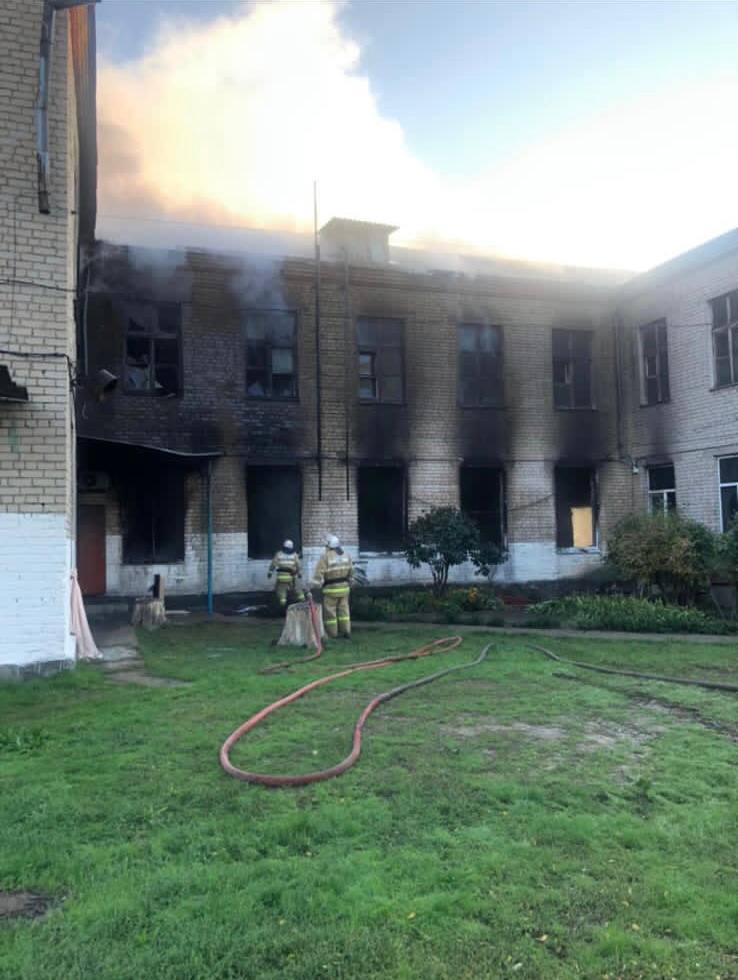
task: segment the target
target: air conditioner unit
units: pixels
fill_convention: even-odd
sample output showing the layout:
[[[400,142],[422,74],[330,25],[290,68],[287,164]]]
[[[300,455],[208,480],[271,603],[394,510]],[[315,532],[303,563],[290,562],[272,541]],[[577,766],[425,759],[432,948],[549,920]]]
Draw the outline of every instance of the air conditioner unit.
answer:
[[[83,492],[105,492],[109,490],[110,484],[108,475],[104,472],[91,470],[83,470],[79,472],[78,483],[78,489]]]

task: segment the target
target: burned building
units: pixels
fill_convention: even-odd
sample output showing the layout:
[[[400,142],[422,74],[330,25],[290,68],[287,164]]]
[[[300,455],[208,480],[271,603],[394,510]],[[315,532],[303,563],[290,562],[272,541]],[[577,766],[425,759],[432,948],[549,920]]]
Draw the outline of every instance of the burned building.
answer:
[[[691,339],[668,324],[686,303],[703,347],[725,332],[732,351],[732,286],[738,288],[738,262],[732,237],[707,263],[724,263],[720,283],[702,271],[698,290],[689,257],[635,279],[596,271],[498,261],[462,260],[454,271],[439,271],[434,257],[389,247],[393,227],[333,218],[321,231],[321,262],[305,257],[240,256],[199,251],[157,252],[98,243],[89,262],[78,354],[89,372],[104,365],[123,379],[118,390],[103,403],[91,398],[78,405],[79,463],[79,566],[84,592],[128,595],[142,592],[156,572],[165,575],[169,592],[239,591],[264,587],[268,558],[287,535],[294,539],[312,565],[329,530],[338,533],[376,584],[420,579],[400,555],[406,524],[434,505],[457,504],[476,519],[485,536],[506,545],[509,557],[497,574],[502,582],[580,577],[599,567],[609,530],[626,513],[661,498],[670,507],[668,466],[675,466],[673,434],[683,424],[681,440],[711,453],[709,388],[705,374],[704,431],[689,432],[691,395],[698,381],[688,364]],[[705,481],[679,497],[679,505],[717,525],[708,505],[717,500]],[[722,389],[733,383],[734,362],[721,354]],[[735,419],[727,412],[722,436],[728,455]],[[685,395],[684,405],[668,408],[677,391]]]

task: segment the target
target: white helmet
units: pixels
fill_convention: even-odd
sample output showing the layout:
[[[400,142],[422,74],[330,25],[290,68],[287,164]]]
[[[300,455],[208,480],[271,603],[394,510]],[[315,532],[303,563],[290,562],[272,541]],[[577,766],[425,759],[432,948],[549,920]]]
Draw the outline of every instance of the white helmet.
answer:
[[[340,539],[334,534],[330,534],[326,539],[326,543],[327,547],[331,549],[337,549],[340,545]]]
[[[294,545],[292,540],[288,539],[283,542],[283,548],[287,550],[292,550],[294,549]]]

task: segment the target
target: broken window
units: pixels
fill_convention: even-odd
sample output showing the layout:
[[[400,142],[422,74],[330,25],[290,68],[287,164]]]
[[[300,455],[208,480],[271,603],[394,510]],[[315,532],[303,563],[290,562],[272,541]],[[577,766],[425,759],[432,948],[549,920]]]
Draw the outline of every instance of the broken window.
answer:
[[[713,324],[713,341],[715,361],[715,386],[719,387],[738,383],[738,289],[711,301]]]
[[[123,563],[138,564],[168,563],[182,561],[185,555],[184,535],[185,515],[185,471],[172,464],[148,464],[140,472],[126,473],[120,485]]]
[[[247,395],[252,398],[279,399],[293,399],[297,397],[296,344],[296,316],[293,312],[275,311],[253,311],[248,313],[246,320],[246,331]]]
[[[125,326],[125,346],[124,387],[126,391],[164,396],[175,396],[181,394],[181,365],[180,348],[181,326],[181,307],[174,303],[149,303],[127,302],[123,306],[123,315]]]
[[[556,408],[565,409],[591,408],[593,404],[591,380],[591,363],[592,331],[580,330],[554,329],[552,336],[554,404]]]
[[[498,326],[478,324],[460,324],[457,334],[458,353],[459,402],[462,407],[499,407],[503,405],[502,329]]]
[[[503,471],[498,467],[462,466],[460,470],[460,509],[474,520],[479,528],[482,541],[502,545],[504,536],[503,527]]]
[[[361,551],[372,552],[390,552],[402,550],[406,527],[405,471],[399,466],[358,466],[358,506],[359,546]]]
[[[271,558],[280,547],[285,539],[292,539],[298,552],[301,548],[302,481],[300,468],[292,466],[248,466],[246,476],[248,535],[248,557],[258,559]]]
[[[675,510],[676,506],[675,474],[673,464],[648,467],[648,490],[651,513],[665,515]]]
[[[596,546],[597,530],[596,483],[595,471],[590,467],[566,467],[562,466],[555,468],[556,533],[556,542],[558,548],[591,548]]]
[[[727,530],[729,526],[738,514],[738,456],[723,458],[719,460],[719,471],[721,506],[721,523],[723,531]]]
[[[357,336],[359,379],[359,396],[362,401],[401,404],[404,400],[404,360],[403,356],[404,326],[403,321],[398,319],[361,317],[357,321]]]
[[[652,405],[670,401],[666,320],[661,320],[640,327],[640,339],[642,374],[642,402],[647,405]]]

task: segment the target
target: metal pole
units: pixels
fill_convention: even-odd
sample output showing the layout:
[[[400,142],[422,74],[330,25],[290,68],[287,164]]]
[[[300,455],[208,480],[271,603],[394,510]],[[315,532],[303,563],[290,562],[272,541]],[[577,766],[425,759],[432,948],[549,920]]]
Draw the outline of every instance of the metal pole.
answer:
[[[320,259],[320,249],[318,231],[317,181],[314,181],[314,238],[315,260],[315,305],[316,357],[316,410],[317,414],[316,431],[316,441],[318,476],[318,500],[322,501],[323,474],[322,469],[322,420],[321,363],[320,312],[320,290],[321,282]]]
[[[212,495],[211,491],[212,479],[212,460],[209,459],[207,463],[207,483],[206,488],[207,510],[207,570],[208,610],[209,615],[213,615],[213,550],[212,541],[213,537],[212,528]]]

